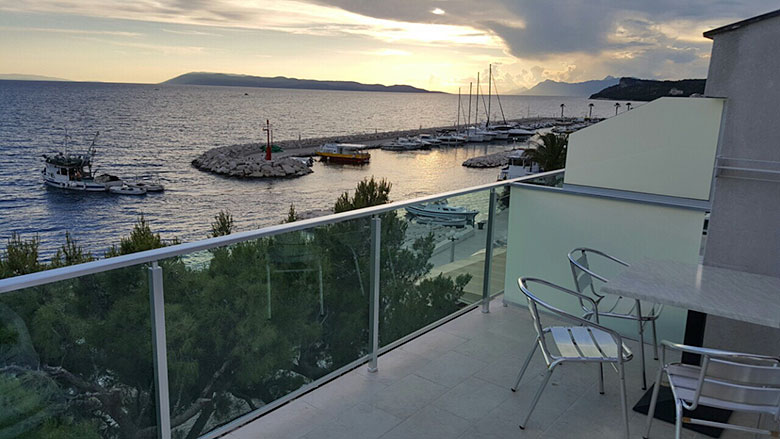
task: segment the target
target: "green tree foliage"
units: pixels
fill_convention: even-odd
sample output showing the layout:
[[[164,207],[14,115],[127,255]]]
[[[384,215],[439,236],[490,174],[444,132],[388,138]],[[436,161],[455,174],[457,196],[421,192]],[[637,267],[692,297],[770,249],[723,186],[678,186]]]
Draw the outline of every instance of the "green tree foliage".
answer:
[[[14,232],[8,240],[6,245],[6,249],[0,257],[0,278],[16,276],[31,273],[42,270],[44,267],[38,262],[38,252],[40,241],[37,235],[29,240],[23,240],[21,236]]]
[[[73,265],[91,261],[94,259],[91,253],[84,251],[82,246],[78,245],[76,241],[72,239],[70,233],[66,231],[66,241],[59,250],[58,249],[50,264],[50,268],[55,268]]]
[[[166,246],[159,234],[154,234],[145,218],[142,214],[138,219],[129,237],[122,237],[118,246],[112,246],[106,254],[106,258],[159,248]],[[177,244],[178,240],[174,240],[171,244]]]
[[[560,169],[565,167],[568,141],[568,136],[564,135],[558,135],[554,133],[547,133],[541,136],[541,142],[538,142],[536,148],[527,149],[523,155],[528,158],[537,163],[543,171],[550,171]]]
[[[290,206],[287,217],[283,222],[286,223],[291,223],[299,220],[299,217],[296,211],[293,203],[291,203]]]
[[[271,402],[367,354],[369,334],[368,317],[370,294],[370,218],[362,218],[256,240],[158,262],[163,274],[172,424],[176,439],[194,439],[217,426]],[[0,398],[0,414],[14,405],[26,408],[0,426],[24,427],[25,437],[148,438],[156,437],[148,273],[146,266],[132,266],[4,295],[0,300],[0,321],[13,323],[0,327],[0,396],[7,387],[7,399]],[[431,235],[411,241],[406,238],[407,222],[394,211],[381,214],[380,328],[383,345],[456,311],[469,276],[432,276],[430,260],[435,244]],[[334,208],[339,212],[389,202],[390,183],[372,178],[359,182],[354,194],[344,193]],[[141,216],[131,234],[108,252],[109,257],[166,245]],[[66,264],[90,258],[68,235],[56,264]],[[212,236],[232,230],[232,217],[221,211],[212,224]],[[23,266],[41,268],[30,255],[37,246],[28,245]],[[21,240],[14,237],[11,253],[17,254]],[[21,378],[31,385],[18,385]]]
[[[211,224],[211,237],[225,236],[230,234],[233,232],[234,222],[233,218],[229,211],[225,210],[220,210]]]

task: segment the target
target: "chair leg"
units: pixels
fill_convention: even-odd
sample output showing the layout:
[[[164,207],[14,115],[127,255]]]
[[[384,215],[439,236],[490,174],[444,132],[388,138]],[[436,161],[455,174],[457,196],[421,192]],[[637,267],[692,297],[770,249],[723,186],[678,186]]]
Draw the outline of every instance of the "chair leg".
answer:
[[[523,376],[528,367],[533,356],[538,346],[539,342],[538,336],[534,341],[532,349],[526,358],[522,367],[517,377],[516,381],[514,385],[511,389],[514,393],[516,391]]]
[[[529,408],[526,414],[520,424],[520,429],[525,429],[526,426],[529,419],[543,392],[543,391],[552,375],[555,365],[551,366],[553,367],[548,368],[543,379],[543,380],[533,398]]]
[[[599,392],[602,396],[603,395],[605,394],[604,385],[603,363],[599,363]]]
[[[662,376],[663,372],[663,364],[659,369],[657,374],[651,399],[649,408],[645,434],[642,438],[647,439],[649,438],[652,421],[654,417],[657,402],[660,389]]]
[[[675,439],[681,439],[682,423],[683,414],[682,410],[682,406],[679,401],[675,400],[675,410],[676,414],[675,427]]]
[[[644,328],[641,311],[641,304],[639,300],[637,300],[636,303],[637,316],[638,320],[639,331],[640,347],[639,345],[640,352],[642,371],[642,390],[647,390],[646,374],[644,340]]]
[[[628,412],[626,391],[625,376],[625,371],[623,363],[619,363],[620,387],[622,409],[622,412],[624,420],[625,435],[626,439],[630,439],[629,424],[629,416]]]
[[[651,320],[653,337],[654,353],[654,360],[658,361],[658,347],[657,334],[656,323],[656,319]]]

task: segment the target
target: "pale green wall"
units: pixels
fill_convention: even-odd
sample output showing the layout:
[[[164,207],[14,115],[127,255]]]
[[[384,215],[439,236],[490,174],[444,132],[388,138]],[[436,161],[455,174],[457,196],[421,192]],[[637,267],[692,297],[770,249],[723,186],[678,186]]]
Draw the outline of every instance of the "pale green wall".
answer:
[[[705,200],[709,199],[710,189],[724,100],[704,98],[662,98],[571,134],[564,183]]]
[[[698,263],[704,217],[704,213],[692,210],[543,190],[512,187],[509,221],[505,300],[525,305],[525,299],[517,286],[517,277],[522,276],[538,277],[574,289],[573,281],[566,254],[575,247],[589,247],[602,250],[630,263],[644,257],[692,263]],[[682,341],[686,312],[666,307],[659,323],[659,338]],[[547,290],[540,295],[552,304],[579,315],[581,311],[577,302]],[[616,325],[614,319],[609,319],[611,326],[630,336],[637,337],[636,322],[629,327]],[[608,278],[617,272],[594,265],[594,270],[603,272]]]

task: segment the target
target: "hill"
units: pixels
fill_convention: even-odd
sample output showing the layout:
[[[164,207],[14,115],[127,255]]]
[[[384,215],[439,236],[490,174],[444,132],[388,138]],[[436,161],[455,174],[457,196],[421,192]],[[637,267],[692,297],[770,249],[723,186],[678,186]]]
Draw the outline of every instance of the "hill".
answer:
[[[661,81],[657,80],[645,80],[634,78],[621,78],[618,84],[604,89],[590,96],[591,99],[625,100],[644,101],[650,101],[665,96],[689,97],[693,94],[703,94],[706,80],[704,79],[688,79],[672,81],[670,80]]]
[[[327,90],[363,91],[386,92],[421,93],[438,93],[406,85],[397,85],[387,86],[379,84],[366,84],[350,81],[329,81],[311,80],[281,77],[265,77],[233,74],[198,72],[193,72],[184,74],[163,82],[160,84],[195,85],[224,86],[300,89]]]
[[[40,75],[20,74],[10,73],[12,74],[0,74],[0,80],[9,80],[32,81],[69,81],[68,79],[64,79],[60,78],[44,76]]]
[[[618,78],[608,76],[601,80],[592,80],[574,83],[561,82],[550,80],[546,80],[529,89],[514,94],[540,96],[581,96],[586,97],[603,89],[618,83]]]

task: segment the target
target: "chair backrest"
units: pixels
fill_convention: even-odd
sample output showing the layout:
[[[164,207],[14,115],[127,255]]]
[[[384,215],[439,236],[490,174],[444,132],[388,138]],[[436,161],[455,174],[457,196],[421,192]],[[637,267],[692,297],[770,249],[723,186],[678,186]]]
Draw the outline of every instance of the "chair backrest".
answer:
[[[532,317],[535,331],[540,339],[541,348],[546,358],[551,357],[551,352],[546,343],[545,336],[545,328],[541,320],[540,308],[560,318],[576,325],[582,325],[596,327],[612,334],[617,335],[614,331],[604,328],[598,325],[598,313],[597,304],[591,299],[577,292],[541,279],[528,277],[522,277],[518,279],[518,286],[528,300],[528,307]],[[582,303],[588,303],[593,307],[588,311],[592,311],[595,317],[594,321],[590,321],[566,312],[543,301],[529,289],[528,284],[533,284],[545,286],[570,295],[579,298]]]
[[[705,356],[702,366],[706,366],[705,377],[700,384],[702,396],[715,398],[739,404],[760,405],[777,407],[780,416],[780,359],[771,360],[747,355],[746,356],[712,357]]]
[[[597,255],[608,261],[616,263],[625,267],[629,267],[629,264],[619,259],[598,250],[582,247],[575,249],[568,253],[568,257],[573,277],[575,288],[580,294],[589,294],[599,299],[605,296],[598,293],[594,283],[594,279],[606,283],[608,279],[596,273],[590,268],[590,264],[588,258],[589,255]]]
[[[776,407],[776,418],[780,420],[780,357],[773,357],[701,348],[695,348],[663,342],[668,346],[689,352],[701,354],[701,369],[696,386],[696,391],[693,403],[698,404],[700,397],[708,397],[735,404],[743,404]]]

